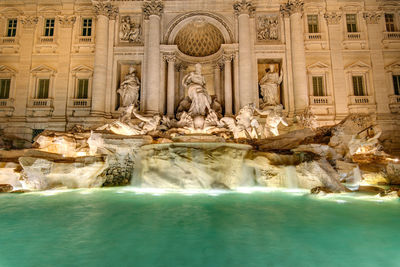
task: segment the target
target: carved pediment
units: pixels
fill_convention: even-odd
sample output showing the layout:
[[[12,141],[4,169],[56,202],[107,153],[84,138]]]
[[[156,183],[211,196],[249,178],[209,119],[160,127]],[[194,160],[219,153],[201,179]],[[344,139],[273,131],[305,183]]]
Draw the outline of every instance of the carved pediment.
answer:
[[[394,63],[393,63],[386,67],[384,68],[388,71],[400,71],[400,62],[398,61]]]
[[[61,14],[61,11],[56,9],[57,8],[49,7],[45,7],[43,8],[39,11],[39,15],[40,14],[44,16],[54,15],[58,15]]]
[[[0,65],[0,73],[5,74],[14,74],[18,72],[14,69],[8,66],[4,65]]]
[[[347,66],[346,67],[345,69],[349,71],[353,70],[368,71],[370,69],[370,65],[369,65],[366,63],[362,61],[358,61],[356,62],[351,64]]]
[[[308,66],[307,65],[307,69],[309,72],[314,71],[328,71],[329,69],[329,65],[326,64],[322,62],[318,61],[318,62],[312,64]]]
[[[56,70],[48,66],[44,65],[39,65],[39,66],[32,69],[31,72],[34,73],[46,73],[55,74],[56,72]]]
[[[93,69],[85,65],[79,65],[75,67],[74,67],[71,72],[74,73],[92,73],[93,71]]]
[[[0,13],[2,16],[10,18],[11,17],[17,17],[23,15],[23,11],[20,10],[15,8],[9,7],[7,8],[5,8],[0,11]]]

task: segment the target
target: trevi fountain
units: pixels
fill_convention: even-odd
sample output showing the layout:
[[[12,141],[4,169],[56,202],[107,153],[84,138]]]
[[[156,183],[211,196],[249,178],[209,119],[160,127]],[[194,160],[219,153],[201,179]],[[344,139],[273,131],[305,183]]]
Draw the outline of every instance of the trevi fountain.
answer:
[[[38,11],[39,19],[5,6],[0,26],[7,22],[8,35],[15,35],[16,27],[23,27],[24,36],[35,36],[33,30],[37,24],[45,29],[44,36],[16,39],[0,36],[0,58],[6,63],[20,52],[22,58],[32,55],[32,62],[43,56],[59,60],[59,69],[47,66],[11,68],[0,63],[0,266],[391,266],[399,266],[400,168],[396,114],[399,104],[400,64],[395,62],[398,33],[390,28],[398,16],[399,5],[391,2],[376,13],[369,7],[373,1],[365,0],[368,5],[350,6],[339,1],[271,1],[137,1],[63,1],[67,10],[72,2],[78,6],[88,4],[90,9],[74,7],[74,16],[61,16],[51,8]],[[62,49],[71,50],[72,60],[82,62],[67,71]],[[376,23],[385,16],[387,29],[382,42],[376,43],[373,37],[384,28]],[[383,75],[393,79],[395,95],[385,95]],[[57,38],[78,33],[77,27],[82,27],[81,37],[53,41],[53,32]],[[385,69],[381,45],[393,60]],[[348,32],[343,41],[338,37],[345,19]],[[66,92],[60,90],[60,82],[74,85]],[[93,55],[93,68],[85,62],[87,54]],[[212,9],[209,5],[233,20],[205,10]],[[351,82],[355,93],[344,92]],[[92,25],[96,25],[96,40],[92,38]],[[171,18],[184,9],[193,11]],[[308,32],[303,33],[303,21],[308,23]],[[357,25],[369,33],[355,31]]]

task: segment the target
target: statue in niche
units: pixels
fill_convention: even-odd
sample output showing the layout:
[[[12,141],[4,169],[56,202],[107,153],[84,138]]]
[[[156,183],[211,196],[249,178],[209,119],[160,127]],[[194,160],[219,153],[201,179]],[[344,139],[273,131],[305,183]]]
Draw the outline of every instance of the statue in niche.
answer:
[[[121,106],[125,108],[131,106],[129,105],[133,105],[136,107],[140,106],[139,105],[139,99],[140,81],[138,77],[136,75],[136,69],[132,66],[130,66],[129,71],[129,73],[125,76],[124,80],[121,84],[119,90],[118,88],[117,92],[121,97]]]
[[[119,35],[121,40],[126,41],[137,43],[141,42],[141,29],[140,25],[133,22],[131,20],[130,16],[126,16],[121,18],[121,27]]]
[[[275,106],[280,104],[280,100],[279,85],[281,84],[283,77],[283,71],[281,70],[279,75],[279,73],[275,71],[275,65],[270,63],[269,68],[265,69],[266,73],[262,78],[259,83],[261,90],[261,94],[262,98],[260,101],[260,107],[263,108],[267,106]]]
[[[195,71],[188,74],[183,78],[182,83],[185,88],[187,88],[188,96],[191,100],[191,104],[189,109],[188,114],[192,116],[205,116],[211,109],[211,102],[212,100],[205,87],[205,81],[204,77],[201,72],[201,66],[199,63],[195,65]]]
[[[261,41],[276,40],[278,40],[278,27],[279,23],[278,21],[278,17],[274,16],[275,17],[267,16],[263,16],[258,18],[257,39]]]

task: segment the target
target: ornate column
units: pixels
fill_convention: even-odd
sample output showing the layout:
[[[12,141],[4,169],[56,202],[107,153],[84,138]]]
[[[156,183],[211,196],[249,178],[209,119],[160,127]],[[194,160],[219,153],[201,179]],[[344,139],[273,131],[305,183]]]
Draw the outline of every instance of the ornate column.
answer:
[[[221,70],[220,63],[218,62],[213,66],[214,68],[214,90],[218,101],[221,103],[222,98],[221,93]]]
[[[159,97],[160,93],[160,56],[160,17],[163,11],[163,4],[161,0],[152,0],[143,2],[143,11],[145,20],[148,20],[148,34],[147,43],[145,43],[145,47],[147,47],[146,64],[146,86],[144,96],[144,108],[147,113],[152,113],[163,112]]]
[[[333,97],[338,101],[334,101],[335,105],[335,121],[338,122],[347,116],[348,110],[348,100],[347,102],[348,94],[346,88],[344,72],[344,67],[342,51],[342,28],[341,24],[342,14],[334,12],[328,12],[323,16],[326,20],[328,25],[329,37],[329,43],[331,51],[330,55],[331,59],[331,63],[333,82]]]
[[[383,40],[382,31],[381,19],[382,15],[380,12],[365,12],[363,16],[367,24],[370,52],[372,67],[372,74],[375,97],[377,106],[377,110],[378,119],[384,114],[388,115],[390,113],[389,104],[389,95],[395,94],[389,90],[390,86],[387,85],[384,66],[385,67],[383,55],[382,50],[382,45],[381,40]],[[372,91],[367,93],[371,95]]]
[[[290,0],[285,4],[281,6],[281,12],[288,13],[290,17],[291,50],[292,56],[293,82],[294,89],[295,111],[297,113],[301,113],[308,105],[308,91],[306,71],[304,39],[304,35],[302,17],[303,7],[304,3],[303,0]]]
[[[174,101],[175,95],[174,97],[175,87],[175,66],[176,58],[175,54],[171,53],[172,54],[168,54],[164,55],[164,60],[166,60],[168,64],[167,85],[167,115],[171,117],[175,116],[174,115]]]
[[[234,58],[233,54],[223,54],[224,70],[224,79],[225,107],[225,116],[228,116],[232,115],[232,72],[231,63],[233,58]]]
[[[113,15],[117,10],[113,8],[110,2],[92,1],[95,12],[97,16],[96,25],[95,51],[94,60],[93,80],[92,87],[92,104],[91,115],[104,115],[105,111],[105,106],[107,74],[108,46],[109,17]]]
[[[15,80],[16,84],[16,91],[15,96],[14,107],[13,120],[17,117],[21,118],[26,115],[26,108],[28,101],[30,97],[29,92],[29,83],[31,72],[32,57],[33,45],[35,33],[35,29],[38,21],[38,17],[34,16],[22,16],[18,18],[22,25],[21,35],[19,40],[20,46],[19,50],[20,56],[20,66]]]
[[[233,7],[238,18],[239,40],[239,88],[240,108],[248,104],[253,102],[252,77],[253,73],[252,64],[253,66],[251,49],[253,44],[253,40],[251,39],[250,28],[250,16],[254,14],[255,8],[251,1],[244,0],[234,3]]]

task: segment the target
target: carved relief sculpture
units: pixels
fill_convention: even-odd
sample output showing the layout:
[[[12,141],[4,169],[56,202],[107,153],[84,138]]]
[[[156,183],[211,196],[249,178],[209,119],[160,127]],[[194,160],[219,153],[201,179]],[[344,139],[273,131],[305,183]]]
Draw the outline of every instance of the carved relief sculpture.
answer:
[[[260,91],[262,98],[261,100],[260,98],[260,107],[263,108],[267,106],[275,106],[279,104],[280,104],[280,100],[279,85],[281,84],[283,76],[283,71],[281,70],[279,75],[279,72],[275,71],[275,65],[270,63],[269,68],[266,69],[266,73],[262,78],[259,83],[260,87]]]
[[[279,22],[277,16],[260,16],[262,17],[258,17],[257,32],[257,38],[259,41],[274,40],[278,40],[278,26]]]
[[[120,40],[125,41],[126,41],[133,43],[140,43],[141,41],[141,25],[138,23],[133,22],[130,16],[125,16],[121,18],[120,30],[119,34]]]
[[[121,97],[121,106],[123,107],[127,107],[131,105],[134,105],[135,107],[139,107],[138,98],[139,100],[140,81],[138,77],[136,75],[136,70],[132,65],[129,69],[129,73],[126,75],[124,80],[121,84],[119,89],[117,91],[118,95],[119,93]]]

